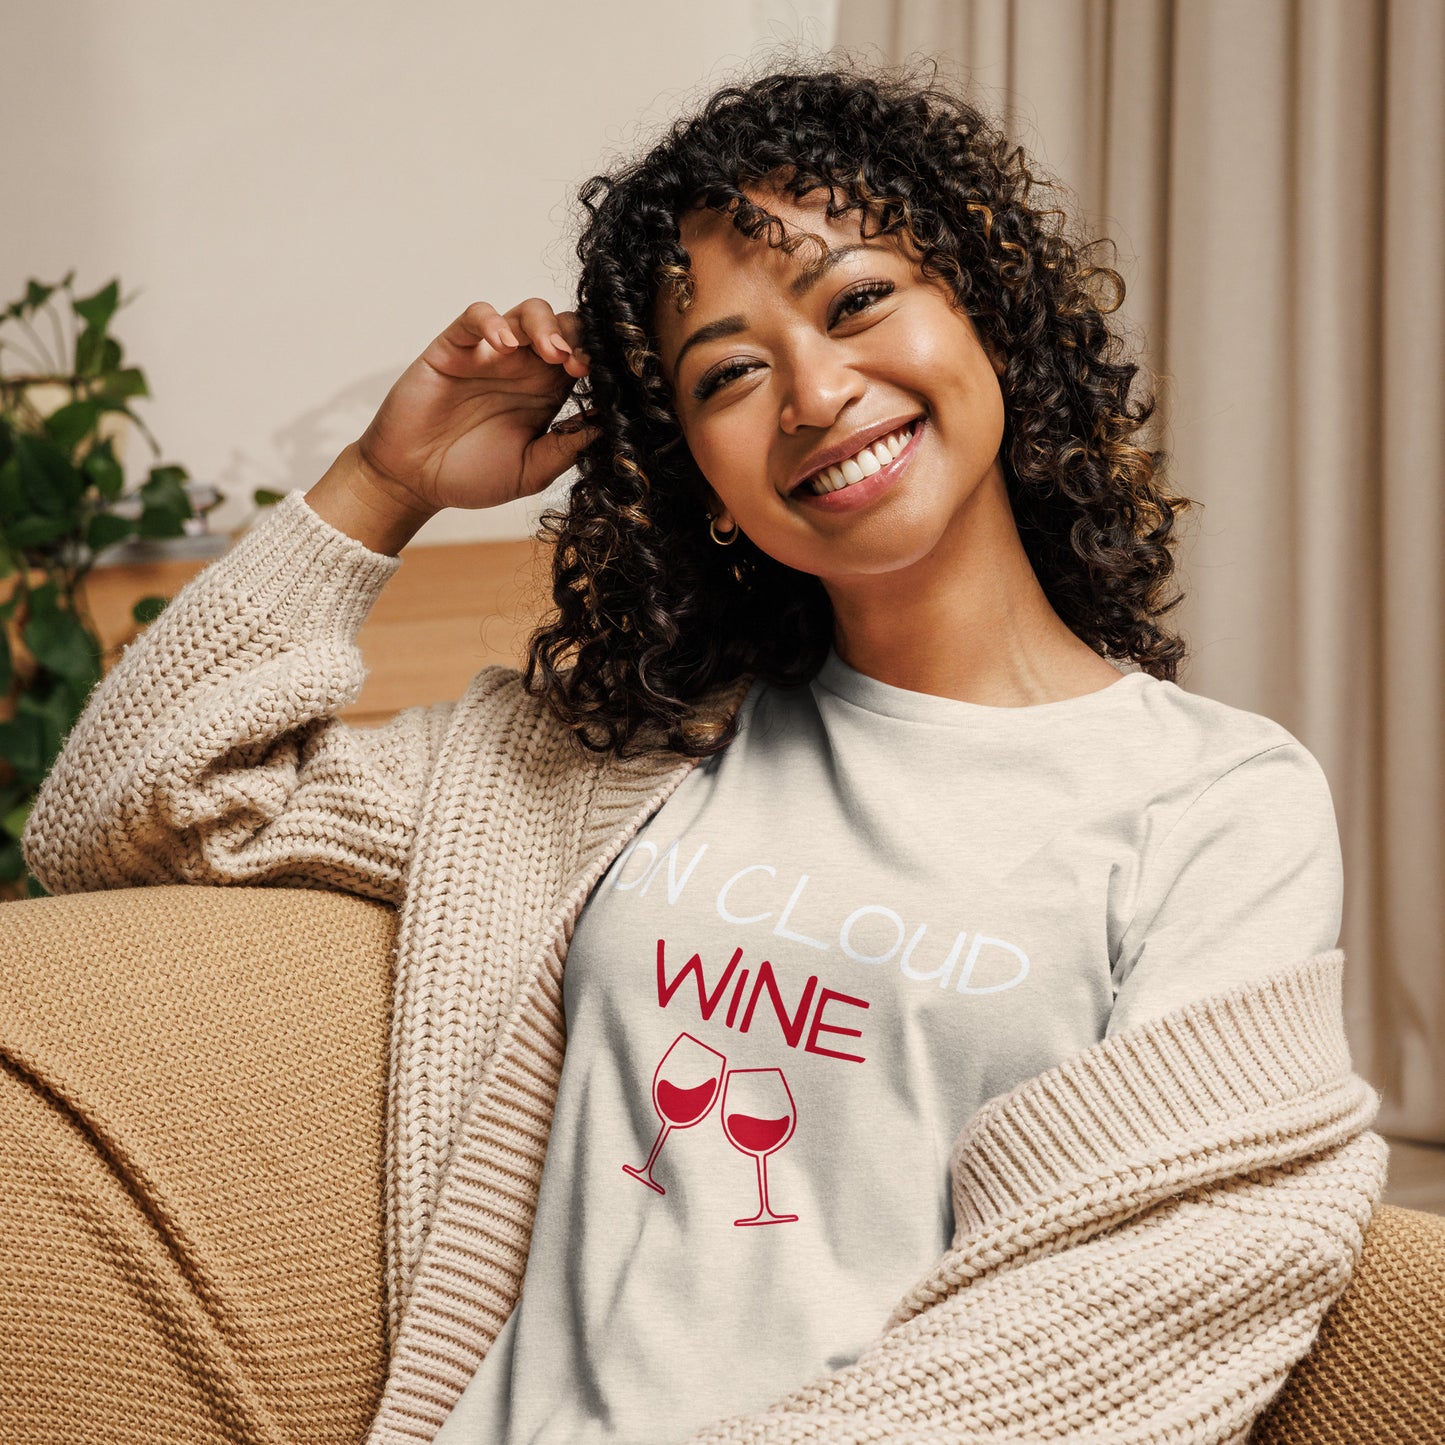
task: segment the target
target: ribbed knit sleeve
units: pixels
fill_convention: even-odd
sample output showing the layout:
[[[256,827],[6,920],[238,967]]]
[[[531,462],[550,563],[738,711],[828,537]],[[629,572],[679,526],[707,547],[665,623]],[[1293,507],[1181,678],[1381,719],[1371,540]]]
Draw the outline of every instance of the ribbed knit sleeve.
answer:
[[[333,715],[357,698],[367,673],[355,638],[382,589],[403,559],[379,554],[327,523],[294,491],[258,520],[228,551],[184,586],[96,686],[38,794],[21,842],[27,867],[54,894],[168,882],[289,885],[336,889],[399,904],[426,785],[455,703],[407,708],[381,728],[356,729]]]

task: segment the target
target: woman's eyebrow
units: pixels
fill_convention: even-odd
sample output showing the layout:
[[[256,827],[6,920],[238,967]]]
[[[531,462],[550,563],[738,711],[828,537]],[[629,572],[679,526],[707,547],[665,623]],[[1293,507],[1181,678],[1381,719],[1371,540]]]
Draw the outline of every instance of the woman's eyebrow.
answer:
[[[854,253],[867,250],[884,251],[892,248],[864,242],[858,242],[830,249],[817,261],[805,269],[789,286],[790,294],[798,298],[804,295],[838,264]],[[688,350],[694,346],[736,335],[747,329],[747,321],[741,314],[733,314],[706,324],[693,333],[683,342],[673,363],[673,377],[679,374],[682,361]]]
[[[680,372],[682,359],[691,347],[738,334],[747,328],[746,318],[739,314],[733,314],[706,324],[693,333],[683,342],[673,363],[673,373],[675,378]]]
[[[825,275],[847,257],[857,252],[866,250],[883,251],[891,248],[859,241],[834,249],[828,249],[822,257],[811,265],[804,268],[802,272],[789,286],[790,295],[802,297]]]

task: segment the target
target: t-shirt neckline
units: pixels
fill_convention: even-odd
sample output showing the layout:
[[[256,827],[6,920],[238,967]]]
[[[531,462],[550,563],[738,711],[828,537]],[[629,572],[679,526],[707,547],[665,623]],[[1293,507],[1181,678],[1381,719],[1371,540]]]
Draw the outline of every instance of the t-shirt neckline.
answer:
[[[1137,694],[1141,687],[1156,679],[1142,671],[1123,672],[1118,680],[1094,691],[1051,702],[1022,706],[988,705],[904,689],[878,680],[853,668],[831,647],[813,683],[849,703],[873,713],[909,721],[946,725],[996,726],[1027,725],[1035,721],[1062,721],[1113,707]]]

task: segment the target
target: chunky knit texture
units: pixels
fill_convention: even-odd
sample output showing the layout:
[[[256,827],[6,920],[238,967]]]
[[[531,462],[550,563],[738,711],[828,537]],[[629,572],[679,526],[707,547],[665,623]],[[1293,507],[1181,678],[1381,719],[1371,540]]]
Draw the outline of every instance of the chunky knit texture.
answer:
[[[23,840],[29,866],[53,893],[154,882],[267,883],[343,889],[400,905],[389,1079],[387,1220],[391,1365],[372,1441],[431,1440],[502,1325],[519,1293],[564,1045],[561,979],[567,945],[587,894],[631,836],[693,766],[663,750],[625,761],[587,756],[508,669],[484,669],[458,702],[408,709],[381,729],[355,730],[333,715],[357,696],[366,672],[354,636],[400,560],[378,556],[329,526],[293,493],[179,595],[97,688],[36,803]],[[958,1231],[952,1249],[899,1303],[876,1344],[852,1367],[803,1386],[768,1412],[705,1430],[698,1440],[1073,1439],[1203,1442],[1242,1440],[1344,1287],[1384,1180],[1385,1145],[1367,1129],[1379,1100],[1350,1070],[1339,1005],[1343,954],[1335,949],[1106,1041],[984,1107],[962,1132],[952,1158]],[[737,706],[746,681],[711,700],[719,710]]]
[[[384,1372],[382,1174],[392,909],[335,891],[160,886],[0,904],[0,1441],[7,1445],[308,1445],[360,1440],[380,1398]]]

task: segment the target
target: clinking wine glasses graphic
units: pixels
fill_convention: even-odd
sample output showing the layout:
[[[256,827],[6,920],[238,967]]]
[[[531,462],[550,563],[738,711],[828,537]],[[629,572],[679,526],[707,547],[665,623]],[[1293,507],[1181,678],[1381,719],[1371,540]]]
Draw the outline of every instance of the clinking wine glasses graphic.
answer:
[[[651,1174],[664,1142],[673,1129],[693,1128],[708,1116],[722,1091],[722,1129],[731,1146],[755,1159],[759,1191],[759,1213],[733,1222],[737,1227],[795,1222],[798,1215],[774,1213],[768,1201],[766,1160],[789,1141],[796,1129],[796,1107],[782,1071],[775,1068],[726,1070],[726,1057],[684,1031],[670,1045],[653,1075],[652,1097],[661,1125],[645,1164],[639,1168],[624,1163],[623,1170],[660,1195],[666,1192]]]

